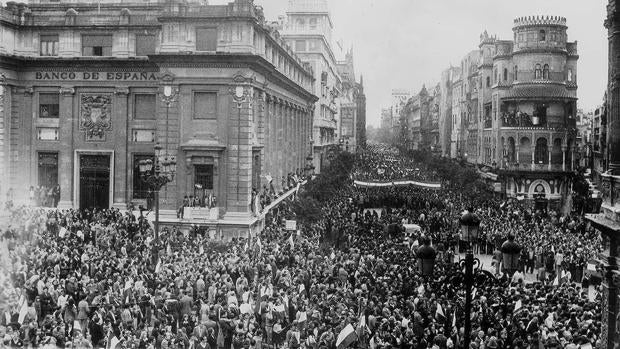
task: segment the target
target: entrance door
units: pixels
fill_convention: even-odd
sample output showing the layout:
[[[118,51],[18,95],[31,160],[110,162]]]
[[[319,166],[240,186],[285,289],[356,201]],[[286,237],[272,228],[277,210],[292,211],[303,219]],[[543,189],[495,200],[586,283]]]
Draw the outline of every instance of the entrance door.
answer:
[[[91,208],[105,209],[109,208],[110,171],[110,155],[80,155],[80,209],[93,209]]]

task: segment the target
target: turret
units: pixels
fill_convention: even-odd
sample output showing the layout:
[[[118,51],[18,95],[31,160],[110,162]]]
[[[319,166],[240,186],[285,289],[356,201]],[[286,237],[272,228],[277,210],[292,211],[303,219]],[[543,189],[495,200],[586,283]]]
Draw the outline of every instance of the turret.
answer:
[[[565,50],[567,37],[566,34],[567,27],[566,22],[566,18],[555,16],[529,16],[515,19],[513,28],[515,45],[515,51],[527,49],[535,49],[552,50],[554,49]]]

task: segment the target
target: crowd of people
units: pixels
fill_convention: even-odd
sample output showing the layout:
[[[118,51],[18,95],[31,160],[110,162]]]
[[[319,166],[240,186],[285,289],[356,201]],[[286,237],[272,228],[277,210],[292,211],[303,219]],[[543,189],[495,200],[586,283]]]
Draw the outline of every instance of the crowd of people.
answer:
[[[369,151],[363,152],[359,154],[356,166],[352,173],[352,177],[357,180],[374,181],[413,180],[427,182],[436,182],[440,180],[438,174],[434,171],[427,168],[426,164],[416,161],[413,158],[400,156],[397,150],[380,144],[369,145]]]
[[[458,217],[465,208],[475,207],[483,221],[484,242],[492,242],[494,248],[511,232],[528,253],[538,248],[564,255],[559,265],[569,271],[571,261],[588,260],[600,247],[600,238],[577,217],[545,217],[528,211],[515,202],[504,202],[493,196],[473,196],[441,189],[404,188],[357,188],[348,183],[321,205],[322,218],[295,231],[286,231],[283,220],[295,218],[292,201],[286,200],[270,215],[263,231],[257,236],[226,241],[212,240],[198,229],[165,228],[155,241],[152,224],[143,217],[117,210],[63,211],[24,207],[13,208],[9,226],[4,229],[0,246],[0,310],[0,344],[15,347],[193,348],[343,348],[343,342],[354,348],[451,348],[462,347],[465,316],[471,316],[473,327],[471,348],[576,348],[582,345],[597,345],[601,331],[601,299],[589,297],[588,288],[575,279],[554,283],[550,277],[530,284],[501,274],[479,280],[473,299],[473,314],[465,314],[463,288],[459,284],[459,265],[438,257],[433,276],[420,276],[414,252],[399,234],[387,234],[385,227],[392,222],[417,223],[439,252],[458,251]],[[386,166],[380,159],[395,156],[372,148],[357,159],[376,159],[375,166]],[[367,208],[382,208],[381,216]]]

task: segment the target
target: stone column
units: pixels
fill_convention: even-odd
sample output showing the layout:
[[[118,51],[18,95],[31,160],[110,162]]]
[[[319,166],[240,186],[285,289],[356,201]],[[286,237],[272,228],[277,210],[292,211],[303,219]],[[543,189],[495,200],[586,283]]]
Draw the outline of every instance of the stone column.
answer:
[[[263,113],[264,117],[264,132],[263,130],[264,137],[263,141],[264,151],[263,149],[264,157],[264,164],[263,166],[265,175],[269,173],[271,168],[271,152],[272,152],[270,139],[272,130],[271,126],[270,103],[270,95],[266,94],[265,93],[264,109]]]
[[[285,101],[284,108],[284,135],[283,139],[284,143],[284,152],[283,171],[282,175],[286,178],[290,170],[290,159],[291,155],[290,138],[291,113],[291,109],[289,103]]]
[[[128,165],[131,164],[130,154],[127,150],[128,130],[127,128],[128,118],[127,112],[128,108],[128,103],[129,87],[117,87],[114,92],[115,96],[113,104],[114,119],[113,130],[115,140],[114,147],[114,185],[113,201],[112,206],[119,209],[125,209],[128,198]]]
[[[10,99],[9,90],[5,83],[3,76],[0,75],[0,203],[4,203],[6,196],[6,192],[8,189],[8,171],[10,163],[6,155],[9,143],[8,142],[8,137],[5,137],[7,121],[5,122],[7,108],[5,106],[6,101]]]
[[[566,171],[566,154],[567,148],[566,139],[564,139],[564,140],[561,147],[562,151],[562,171]]]
[[[64,209],[73,208],[73,203],[74,183],[79,183],[79,168],[77,178],[73,178],[76,171],[74,171],[74,143],[73,145],[74,134],[73,130],[77,127],[74,112],[74,101],[75,89],[70,86],[63,86],[60,88],[59,123],[59,138],[61,146],[61,152],[59,153],[58,170],[59,183],[61,191],[58,206],[59,209]]]
[[[273,178],[274,176],[274,184],[275,188],[280,188],[280,182],[282,174],[282,167],[283,153],[282,155],[283,144],[282,140],[284,135],[283,128],[283,107],[282,100],[278,99],[276,106],[276,125],[277,135],[275,140],[276,144],[275,152],[274,171]]]

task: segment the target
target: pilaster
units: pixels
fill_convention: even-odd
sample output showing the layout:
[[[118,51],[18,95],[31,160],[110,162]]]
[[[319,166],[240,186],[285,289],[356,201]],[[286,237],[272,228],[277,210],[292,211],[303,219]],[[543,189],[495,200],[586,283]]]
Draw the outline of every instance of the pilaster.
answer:
[[[113,110],[114,114],[114,126],[113,124],[115,138],[114,147],[115,157],[114,172],[114,189],[112,206],[121,209],[125,209],[128,196],[128,167],[131,163],[130,154],[128,151],[128,135],[126,111],[128,110],[128,103],[129,87],[117,87],[114,92],[114,106]]]
[[[72,208],[74,204],[73,199],[73,183],[80,178],[74,178],[74,154],[73,136],[74,138],[73,126],[75,121],[74,110],[74,106],[75,88],[71,86],[61,86],[60,90],[59,121],[59,137],[62,150],[59,155],[59,169],[60,199],[58,205],[58,209],[65,209]]]

